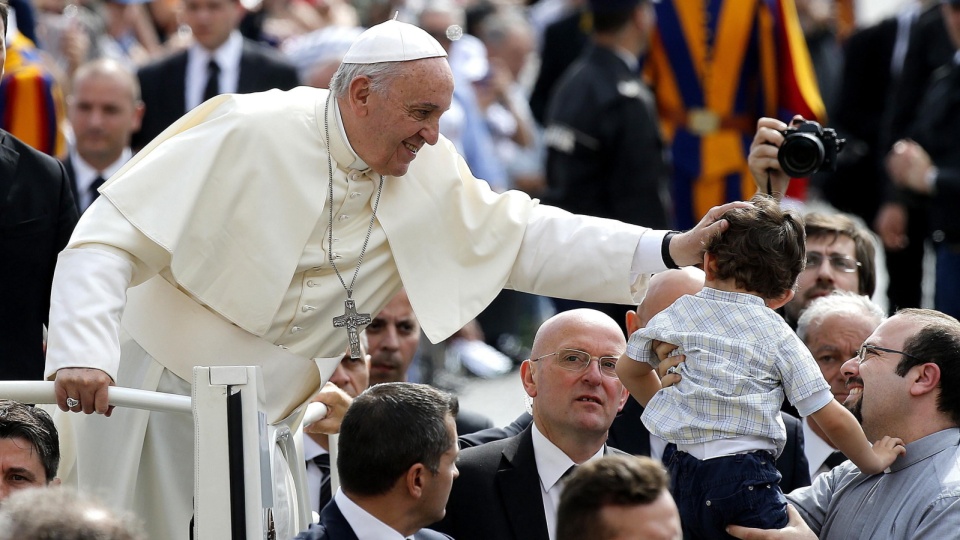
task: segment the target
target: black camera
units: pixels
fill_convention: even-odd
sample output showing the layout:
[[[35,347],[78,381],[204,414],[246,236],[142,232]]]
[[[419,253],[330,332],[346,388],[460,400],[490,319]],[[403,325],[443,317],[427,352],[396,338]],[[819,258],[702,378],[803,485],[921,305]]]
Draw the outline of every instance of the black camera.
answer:
[[[844,148],[845,140],[838,138],[835,130],[830,128],[823,128],[817,121],[798,121],[782,132],[785,138],[778,151],[778,160],[784,172],[792,177],[807,177],[820,170],[835,171],[837,162],[837,155]]]

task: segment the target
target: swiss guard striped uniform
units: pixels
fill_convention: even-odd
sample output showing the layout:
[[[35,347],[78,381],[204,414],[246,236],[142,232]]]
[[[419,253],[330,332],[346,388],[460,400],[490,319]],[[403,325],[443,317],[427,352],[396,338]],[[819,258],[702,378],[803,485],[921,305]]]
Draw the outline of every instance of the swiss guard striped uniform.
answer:
[[[36,46],[19,32],[15,32],[7,48],[4,75],[0,84],[0,127],[35,149],[55,157],[64,157],[66,153],[66,142],[60,127],[65,117],[64,97],[60,87],[49,70],[45,68]]]
[[[711,207],[728,201],[749,199],[755,190],[746,160],[759,116],[768,116],[787,121],[796,113],[808,119],[823,119],[824,108],[793,0],[662,0],[656,5],[658,31],[652,43],[645,70],[655,94],[662,127],[673,156],[673,199],[678,228],[685,229],[693,226]],[[793,181],[787,195],[804,198],[805,182]]]

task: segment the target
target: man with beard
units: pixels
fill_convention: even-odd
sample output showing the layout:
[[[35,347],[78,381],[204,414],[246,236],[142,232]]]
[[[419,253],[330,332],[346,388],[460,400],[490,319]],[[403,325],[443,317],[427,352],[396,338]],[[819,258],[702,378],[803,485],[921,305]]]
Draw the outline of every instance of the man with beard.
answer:
[[[370,385],[388,382],[407,382],[409,370],[419,348],[421,336],[420,326],[405,290],[401,289],[372,320],[365,330],[371,359],[369,379]],[[460,411],[456,418],[458,434],[468,434],[493,427],[492,421],[488,417],[469,411]]]
[[[810,487],[798,489],[787,496],[793,507],[790,522],[785,529],[768,531],[731,526],[727,532],[741,539],[951,538],[960,526],[960,342],[960,321],[934,310],[904,309],[885,321],[867,338],[856,357],[847,361],[842,367],[850,393],[846,403],[861,422],[865,433],[872,440],[885,433],[895,434],[906,443],[906,454],[898,457],[886,472],[872,476],[864,475],[849,461],[818,477]]]

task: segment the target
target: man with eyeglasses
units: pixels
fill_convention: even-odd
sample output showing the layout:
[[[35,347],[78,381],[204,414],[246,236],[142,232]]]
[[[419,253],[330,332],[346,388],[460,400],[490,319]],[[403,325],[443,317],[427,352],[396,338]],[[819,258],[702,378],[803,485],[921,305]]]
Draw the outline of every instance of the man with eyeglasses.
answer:
[[[616,452],[605,445],[608,429],[628,396],[616,375],[616,362],[627,346],[617,322],[596,310],[578,309],[560,313],[543,323],[535,337],[530,359],[523,362],[520,373],[525,392],[532,398],[533,423],[516,436],[462,450],[457,465],[461,473],[452,490],[444,520],[432,528],[446,533],[460,540],[555,540],[556,511],[566,474],[579,464]]]
[[[790,522],[785,529],[768,531],[731,526],[727,531],[740,539],[854,539],[956,538],[960,525],[960,362],[960,321],[934,310],[904,309],[882,323],[866,340],[856,357],[845,362],[842,368],[850,394],[845,403],[861,421],[865,433],[871,440],[886,432],[897,433],[906,445],[906,454],[898,457],[886,471],[875,475],[862,474],[850,461],[818,477],[810,487],[796,490],[786,497],[791,504]]]

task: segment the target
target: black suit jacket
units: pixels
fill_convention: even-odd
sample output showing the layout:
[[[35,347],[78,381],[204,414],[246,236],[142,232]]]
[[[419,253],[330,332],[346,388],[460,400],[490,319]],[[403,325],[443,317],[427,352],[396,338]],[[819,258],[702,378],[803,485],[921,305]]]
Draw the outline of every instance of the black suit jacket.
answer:
[[[532,440],[532,428],[529,426],[518,435],[461,451],[457,464],[460,474],[453,484],[445,518],[431,527],[460,540],[549,540]],[[608,447],[606,453],[621,453]]]
[[[145,110],[140,131],[134,135],[131,145],[134,149],[140,149],[187,112],[185,99],[187,52],[183,51],[140,68],[138,74]],[[241,56],[237,93],[243,94],[265,91],[272,89],[290,90],[299,84],[296,69],[275,50],[245,39]]]
[[[0,130],[0,258],[3,262],[0,266],[0,380],[42,380],[44,364],[42,327],[48,319],[51,286],[57,256],[67,243],[78,218],[66,172],[60,162],[28,146],[5,131]]]
[[[805,456],[802,424],[797,418],[787,413],[782,413],[787,435],[787,441],[783,451],[776,461],[776,466],[782,477],[780,484],[782,492],[787,493],[797,488],[809,486],[811,482],[807,460]],[[609,431],[607,444],[631,454],[649,456],[651,451],[650,444],[650,433],[640,419],[644,409],[631,395],[623,410],[615,419]]]
[[[331,501],[321,512],[320,523],[310,525],[308,529],[296,536],[294,540],[359,540],[340,510],[335,501]],[[414,540],[452,540],[449,536],[427,529],[422,529],[413,535]]]

